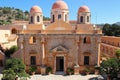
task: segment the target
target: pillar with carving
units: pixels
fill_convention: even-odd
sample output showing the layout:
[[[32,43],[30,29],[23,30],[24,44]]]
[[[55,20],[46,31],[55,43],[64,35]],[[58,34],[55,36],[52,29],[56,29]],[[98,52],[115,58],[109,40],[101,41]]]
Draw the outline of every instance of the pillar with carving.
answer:
[[[79,74],[79,69],[80,67],[78,63],[78,59],[79,55],[78,56],[79,52],[79,43],[80,45],[79,38],[76,42],[77,46],[77,50],[76,57],[76,65],[74,67],[74,74],[77,74],[75,75]]]
[[[42,63],[41,70],[41,74],[44,74],[42,75],[46,74],[46,70],[45,61],[45,39],[43,37],[41,42],[42,46]]]

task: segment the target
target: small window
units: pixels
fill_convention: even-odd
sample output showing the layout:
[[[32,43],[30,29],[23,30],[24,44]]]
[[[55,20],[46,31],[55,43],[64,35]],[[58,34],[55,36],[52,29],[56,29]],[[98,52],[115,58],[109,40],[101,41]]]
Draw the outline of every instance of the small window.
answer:
[[[84,39],[84,43],[86,43],[86,36]]]
[[[83,16],[80,17],[80,21],[82,24],[83,20]]]
[[[59,14],[58,17],[58,19],[61,19],[61,14]]]
[[[40,22],[40,18],[41,17],[37,16],[37,22]]]
[[[91,40],[89,36],[84,38],[84,42],[82,43],[89,43],[87,44],[91,43]]]
[[[33,23],[33,16],[31,16],[31,23]]]
[[[65,16],[65,21],[67,21],[67,13]]]
[[[11,32],[13,34],[17,34],[17,31],[14,27]]]
[[[36,37],[33,37],[33,43],[36,43]]]
[[[87,22],[89,22],[89,16],[87,16]]]
[[[89,65],[89,56],[84,56],[84,65]]]
[[[5,37],[8,37],[8,34],[5,34]]]
[[[31,56],[30,60],[31,64],[32,65],[36,65],[36,56]]]
[[[30,36],[29,43],[31,44],[36,43],[36,38],[37,37],[33,36],[31,38]]]
[[[52,17],[52,22],[54,22],[54,14]]]

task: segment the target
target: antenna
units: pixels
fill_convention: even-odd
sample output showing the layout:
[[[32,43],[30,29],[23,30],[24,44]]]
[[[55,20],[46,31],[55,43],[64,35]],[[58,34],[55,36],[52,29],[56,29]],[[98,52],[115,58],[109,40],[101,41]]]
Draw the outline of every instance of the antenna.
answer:
[[[96,19],[95,24],[97,24],[97,17],[98,15],[96,11],[96,16],[95,21]]]

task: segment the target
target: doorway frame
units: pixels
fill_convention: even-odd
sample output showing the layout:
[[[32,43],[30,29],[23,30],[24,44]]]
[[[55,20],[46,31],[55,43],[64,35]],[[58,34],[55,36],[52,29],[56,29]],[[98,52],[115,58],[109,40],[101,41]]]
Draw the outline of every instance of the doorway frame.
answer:
[[[56,69],[56,57],[63,57],[64,59],[63,63],[64,61],[64,67],[62,68],[64,68],[63,72],[65,73],[66,69],[66,57],[63,55],[56,55],[54,61],[54,72],[56,73],[57,72]]]

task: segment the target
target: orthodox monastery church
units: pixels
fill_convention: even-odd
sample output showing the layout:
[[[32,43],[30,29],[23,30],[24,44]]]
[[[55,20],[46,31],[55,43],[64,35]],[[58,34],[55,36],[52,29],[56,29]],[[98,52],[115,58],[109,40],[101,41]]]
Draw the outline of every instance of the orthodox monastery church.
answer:
[[[25,64],[27,68],[26,70],[28,70],[31,65],[33,65],[37,66],[37,69],[38,73],[44,73],[46,67],[51,67],[53,71],[51,72],[55,73],[60,71],[66,73],[67,68],[74,68],[75,74],[79,74],[78,73],[83,71],[86,67],[86,66],[94,70],[94,66],[99,65],[100,61],[100,45],[102,34],[102,30],[101,30],[91,23],[91,14],[90,9],[86,6],[85,5],[78,8],[77,14],[76,21],[70,21],[69,18],[69,9],[66,3],[62,0],[57,0],[52,6],[50,16],[51,14],[51,20],[48,22],[43,21],[43,14],[44,16],[42,9],[38,6],[34,6],[30,9],[29,20],[29,24],[15,25],[13,26],[9,25],[9,28],[4,27],[4,30],[2,26],[3,33],[4,35],[6,31],[7,32],[4,38],[4,42],[7,39],[9,41],[9,45],[16,45],[15,43],[17,40],[17,44],[19,48],[19,50],[12,55],[12,57],[19,58],[21,58]],[[7,44],[3,44],[4,46],[8,46]]]

